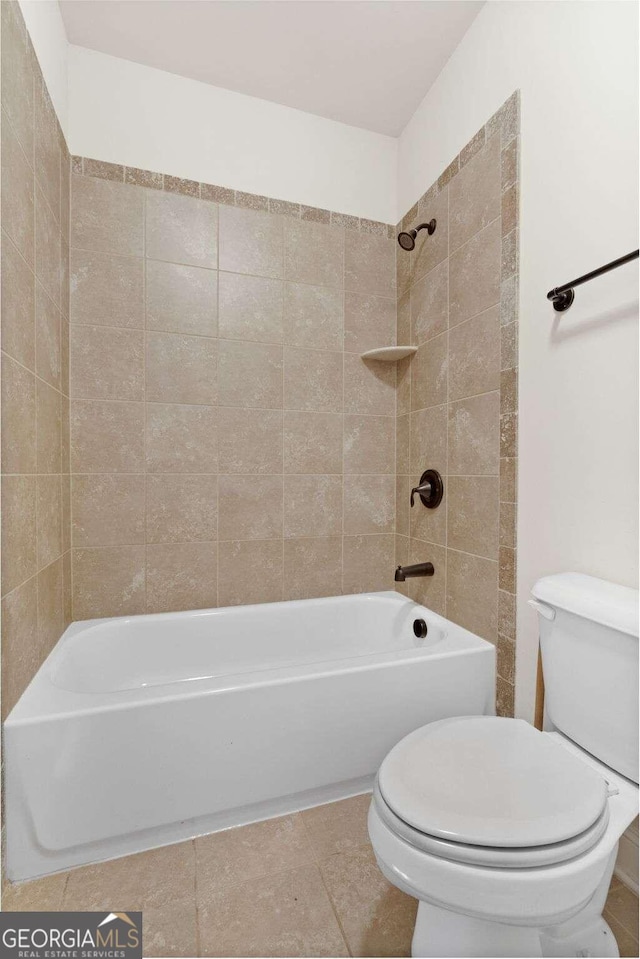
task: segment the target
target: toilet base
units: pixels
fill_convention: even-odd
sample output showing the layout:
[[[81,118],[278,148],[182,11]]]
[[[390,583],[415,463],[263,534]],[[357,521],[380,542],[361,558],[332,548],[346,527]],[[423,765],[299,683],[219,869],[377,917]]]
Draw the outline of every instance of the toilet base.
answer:
[[[619,953],[615,937],[603,917],[592,917],[585,927],[576,930],[574,921],[569,935],[562,936],[562,927],[555,927],[551,930],[509,925],[460,915],[421,900],[419,905],[412,943],[412,956],[427,959],[434,957],[493,957],[497,959],[501,957],[565,957],[618,957]]]

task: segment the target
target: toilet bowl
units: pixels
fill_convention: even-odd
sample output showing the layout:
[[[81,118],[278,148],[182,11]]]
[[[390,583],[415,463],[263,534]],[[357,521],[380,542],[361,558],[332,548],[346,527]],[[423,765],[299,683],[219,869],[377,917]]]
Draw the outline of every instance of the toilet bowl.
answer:
[[[618,956],[615,938],[602,916],[620,837],[638,813],[637,756],[633,754],[637,725],[630,727],[625,748],[617,740],[609,752],[601,747],[607,740],[604,710],[609,710],[608,728],[619,731],[615,716],[620,704],[637,704],[637,594],[631,589],[611,597],[598,580],[569,574],[538,586],[537,594],[554,595],[550,630],[543,634],[543,665],[556,671],[556,691],[564,687],[557,675],[579,654],[580,668],[571,670],[572,687],[560,711],[580,743],[553,725],[549,718],[554,703],[547,703],[547,731],[541,732],[523,720],[488,716],[452,718],[427,725],[407,736],[390,751],[379,769],[369,814],[369,831],[378,865],[389,881],[420,901],[412,946],[412,956]],[[588,699],[576,700],[574,687],[579,676],[591,676]],[[598,601],[588,606],[575,599],[583,591],[592,598],[595,589]],[[589,618],[562,608],[575,602]],[[565,646],[581,636],[582,642],[568,654]],[[593,709],[600,710],[601,725],[593,726]],[[597,689],[602,683],[614,683],[609,691]],[[622,604],[623,613],[616,618],[615,603]],[[629,616],[631,602],[636,606],[635,620]],[[633,707],[625,718],[634,721]]]

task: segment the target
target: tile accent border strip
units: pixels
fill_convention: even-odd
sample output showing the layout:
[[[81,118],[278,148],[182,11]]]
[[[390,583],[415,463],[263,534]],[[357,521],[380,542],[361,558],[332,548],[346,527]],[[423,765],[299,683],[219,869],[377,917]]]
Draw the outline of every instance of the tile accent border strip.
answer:
[[[520,153],[520,91],[516,90],[462,149],[433,184],[405,214],[396,227],[397,231],[410,228],[418,220],[428,219],[430,207],[434,199],[494,135],[500,137],[501,159],[501,277],[499,306],[500,312],[500,452],[497,657],[496,709],[499,715],[514,716],[514,704],[516,630],[518,420],[518,322],[519,300],[519,175]]]
[[[71,172],[76,175],[109,180],[185,195],[227,205],[288,216],[306,221],[335,225],[366,234],[394,238],[396,229],[394,225],[292,202],[244,192],[210,184],[179,178],[173,176],[79,156],[71,156]]]

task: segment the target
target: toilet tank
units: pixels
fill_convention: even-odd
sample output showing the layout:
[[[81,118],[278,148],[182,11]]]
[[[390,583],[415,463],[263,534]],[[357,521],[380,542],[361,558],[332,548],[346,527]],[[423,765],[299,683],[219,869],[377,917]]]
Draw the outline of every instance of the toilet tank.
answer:
[[[564,573],[543,578],[536,583],[532,591],[534,607],[539,611],[540,640],[545,690],[545,710],[547,723],[593,755],[606,765],[638,783],[638,591],[578,573]]]

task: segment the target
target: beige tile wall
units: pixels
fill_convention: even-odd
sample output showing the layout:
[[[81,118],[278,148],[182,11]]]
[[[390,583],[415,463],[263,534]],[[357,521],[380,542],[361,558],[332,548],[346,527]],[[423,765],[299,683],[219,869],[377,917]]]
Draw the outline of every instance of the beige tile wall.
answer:
[[[1,179],[2,333],[1,337],[2,419],[2,711],[5,716],[71,619],[68,394],[68,255],[69,155],[17,3],[1,2]]]
[[[395,517],[395,367],[363,363],[360,352],[396,341],[395,238],[387,225],[82,158],[73,158],[71,201],[70,392],[74,619],[308,597],[393,587]]]
[[[518,219],[519,96],[516,92],[476,135],[401,221],[403,230],[436,217],[437,229],[431,238],[422,230],[413,253],[397,252],[397,342],[418,345],[417,354],[399,364],[397,395],[397,444],[396,557],[398,563],[432,561],[436,570],[433,579],[411,579],[397,588],[497,645],[497,711],[512,716],[515,657],[516,484],[517,447]],[[444,504],[432,512],[418,504],[410,510],[408,493],[426,468],[437,468],[445,479]]]

